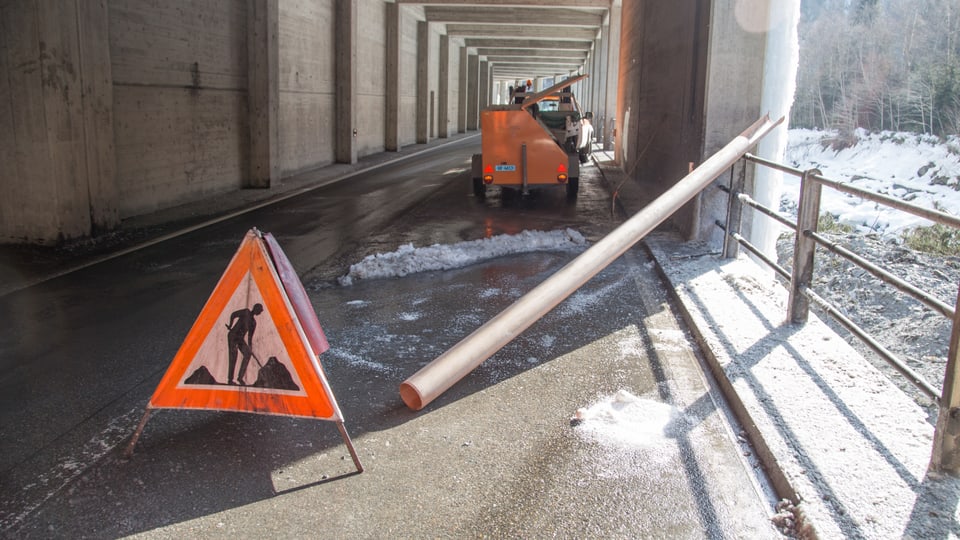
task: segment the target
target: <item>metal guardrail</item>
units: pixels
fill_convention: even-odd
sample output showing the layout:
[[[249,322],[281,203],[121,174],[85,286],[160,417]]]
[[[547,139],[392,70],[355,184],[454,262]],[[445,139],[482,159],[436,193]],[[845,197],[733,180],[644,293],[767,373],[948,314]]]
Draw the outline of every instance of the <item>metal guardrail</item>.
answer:
[[[745,153],[741,161],[739,174],[735,176],[732,166],[730,187],[720,187],[729,194],[726,223],[715,222],[725,233],[723,257],[735,258],[741,245],[790,283],[789,318],[792,323],[803,324],[807,319],[811,302],[856,336],[925,394],[932,398],[939,406],[931,465],[936,470],[960,473],[960,314],[955,306],[951,306],[929,293],[818,233],[821,191],[824,186],[918,216],[941,224],[960,229],[960,218],[862,189],[849,184],[824,177],[818,169],[804,171]],[[914,298],[939,314],[952,320],[952,329],[942,391],[936,388],[835,307],[811,289],[814,271],[815,249],[818,245],[862,268],[885,283]],[[766,167],[800,177],[801,185],[797,223],[756,201],[744,192],[747,163]],[[760,212],[794,231],[794,266],[786,270],[739,234],[744,206]],[[960,285],[959,283],[957,304],[960,304]]]

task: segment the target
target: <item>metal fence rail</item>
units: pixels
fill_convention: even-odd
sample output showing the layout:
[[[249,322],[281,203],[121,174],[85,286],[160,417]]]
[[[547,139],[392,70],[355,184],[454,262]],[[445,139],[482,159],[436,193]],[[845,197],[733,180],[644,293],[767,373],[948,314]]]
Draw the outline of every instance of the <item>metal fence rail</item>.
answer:
[[[735,258],[741,245],[790,283],[789,318],[793,323],[802,324],[807,319],[811,302],[861,340],[926,395],[934,399],[939,407],[931,465],[936,470],[960,472],[960,354],[960,317],[955,306],[951,306],[929,293],[818,233],[821,191],[824,186],[955,228],[960,229],[960,217],[925,208],[825,177],[816,169],[804,171],[746,153],[741,161],[739,175],[735,175],[732,167],[730,186],[721,188],[729,194],[726,223],[715,222],[725,232],[724,257]],[[855,264],[887,284],[917,300],[939,314],[952,320],[952,329],[942,391],[936,388],[811,288],[814,272],[815,249],[817,245]],[[800,199],[798,203],[798,218],[796,223],[756,201],[744,192],[747,163],[771,168],[801,178]],[[743,207],[760,212],[794,231],[794,264],[791,270],[783,268],[740,234]],[[960,304],[960,284],[958,284],[958,304]]]

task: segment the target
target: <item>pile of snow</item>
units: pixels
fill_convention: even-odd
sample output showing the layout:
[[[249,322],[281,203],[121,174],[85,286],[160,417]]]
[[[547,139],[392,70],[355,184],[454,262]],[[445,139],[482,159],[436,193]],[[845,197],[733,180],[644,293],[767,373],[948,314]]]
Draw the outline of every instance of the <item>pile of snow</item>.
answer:
[[[686,421],[684,415],[676,407],[657,401],[639,398],[624,389],[611,396],[604,397],[590,407],[578,409],[572,421],[581,433],[589,435],[598,442],[631,447],[646,447],[659,445],[674,438],[672,434],[684,431],[680,428]]]
[[[804,129],[790,129],[785,162],[801,170],[817,168],[828,178],[849,183],[860,188],[910,202],[915,205],[960,216],[960,138],[952,137],[944,141],[932,136],[892,132],[870,133],[859,129],[856,133],[857,142],[853,146],[837,151],[829,145],[837,133]],[[845,194],[829,188],[823,188],[821,212],[832,214],[838,221],[855,227],[864,232],[870,231],[897,236],[906,229],[932,225],[929,221],[898,210]],[[781,211],[795,215],[801,180],[793,175],[785,175]]]
[[[352,285],[354,280],[404,276],[418,272],[459,268],[504,255],[541,251],[569,249],[583,247],[586,243],[585,238],[577,231],[568,228],[564,230],[546,232],[538,231],[524,231],[515,235],[500,235],[489,238],[446,245],[437,244],[427,247],[416,248],[411,244],[407,244],[390,253],[380,253],[368,256],[358,263],[351,265],[349,272],[338,280],[342,286]]]

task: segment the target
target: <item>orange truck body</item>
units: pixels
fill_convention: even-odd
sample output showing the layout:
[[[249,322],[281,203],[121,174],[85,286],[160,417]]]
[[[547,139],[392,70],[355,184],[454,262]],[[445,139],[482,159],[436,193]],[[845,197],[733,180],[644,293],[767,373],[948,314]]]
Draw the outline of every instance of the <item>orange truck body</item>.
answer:
[[[475,192],[478,196],[482,196],[486,186],[494,185],[521,189],[525,194],[530,187],[558,186],[566,187],[568,195],[576,195],[580,161],[574,148],[572,153],[548,128],[546,114],[538,117],[536,105],[545,100],[557,100],[557,93],[562,89],[585,77],[581,75],[564,81],[550,88],[527,97],[522,104],[489,106],[480,112],[481,144],[481,154],[474,155],[472,169]],[[580,123],[579,111],[555,112],[548,113],[555,128],[558,121],[562,127],[566,115]]]

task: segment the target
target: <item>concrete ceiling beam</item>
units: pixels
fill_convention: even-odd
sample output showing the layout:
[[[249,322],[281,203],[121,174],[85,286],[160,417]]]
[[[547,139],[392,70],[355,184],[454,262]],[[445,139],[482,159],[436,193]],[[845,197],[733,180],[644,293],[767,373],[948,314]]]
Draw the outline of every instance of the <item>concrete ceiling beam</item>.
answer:
[[[593,41],[571,41],[555,40],[505,39],[481,38],[466,38],[464,41],[467,47],[490,49],[547,49],[562,50],[589,51],[593,45]]]
[[[489,62],[499,64],[522,63],[539,63],[552,64],[575,65],[583,65],[583,59],[570,59],[551,57],[539,57],[535,56],[521,57],[480,56]]]
[[[546,39],[584,41],[594,40],[599,28],[565,28],[559,32],[557,28],[546,26],[501,25],[465,24],[447,24],[447,35],[458,37],[474,37],[478,38],[497,37],[513,37],[527,39]]]
[[[598,9],[609,9],[614,2],[610,0],[530,0],[521,2],[516,0],[395,0],[400,4],[407,4],[427,6],[494,6],[502,8],[513,7],[530,7],[534,6],[549,7],[583,8]],[[618,5],[620,0],[615,1]]]
[[[424,10],[427,21],[437,23],[473,23],[511,25],[535,25],[585,27],[598,28],[602,25],[604,11],[555,8],[549,8],[512,7],[508,8],[496,7],[449,7],[425,6]]]
[[[476,53],[482,56],[511,57],[518,57],[557,58],[585,60],[587,56],[587,51],[573,50],[530,49],[507,49],[479,48]]]
[[[574,71],[580,68],[582,64],[552,63],[533,62],[529,63],[516,63],[494,64],[494,70],[527,70],[541,68],[548,71]]]

